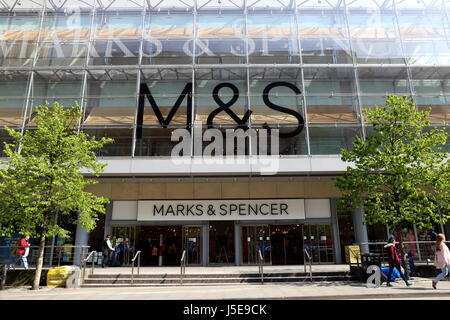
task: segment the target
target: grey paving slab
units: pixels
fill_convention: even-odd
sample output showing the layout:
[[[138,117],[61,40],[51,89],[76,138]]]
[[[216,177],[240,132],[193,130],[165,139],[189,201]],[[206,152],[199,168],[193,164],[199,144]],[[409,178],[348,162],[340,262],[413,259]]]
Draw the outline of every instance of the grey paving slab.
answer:
[[[401,282],[396,283],[394,287],[367,288],[363,283],[341,282],[300,283],[281,284],[210,286],[171,286],[165,287],[89,288],[70,289],[58,288],[44,288],[39,291],[33,291],[26,287],[8,289],[0,292],[0,300],[126,300],[157,300],[230,299],[334,299],[413,299],[422,297],[430,299],[450,298],[450,281],[439,282],[437,290],[432,289],[430,279],[416,278],[412,287],[407,287]]]

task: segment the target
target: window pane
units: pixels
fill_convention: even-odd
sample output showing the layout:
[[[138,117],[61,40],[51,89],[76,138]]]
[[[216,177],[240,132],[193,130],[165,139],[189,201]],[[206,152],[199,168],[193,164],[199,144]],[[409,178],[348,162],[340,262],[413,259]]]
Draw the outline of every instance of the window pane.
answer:
[[[288,68],[259,68],[250,70],[250,104],[252,112],[252,124],[286,124],[294,125],[299,123],[298,119],[294,116],[288,113],[278,111],[269,107],[263,100],[263,92],[268,86],[276,82],[282,81],[294,86],[298,92],[287,86],[281,86],[275,87],[269,91],[269,101],[276,105],[296,112],[304,118],[303,97],[302,93],[301,74],[300,69]]]
[[[305,68],[304,73],[306,96],[306,103],[308,115],[308,122],[313,123],[327,123],[354,122],[358,122],[358,106],[356,96],[356,89],[353,69],[345,68]]]
[[[39,18],[37,14],[30,13],[28,15],[21,13],[13,15],[7,14],[0,14],[0,62],[1,66],[30,66],[36,49],[36,42],[39,32]]]
[[[339,154],[341,149],[342,148],[350,150],[355,136],[361,136],[361,131],[360,127],[322,127],[310,126],[309,129],[310,144],[311,154]]]
[[[233,64],[246,62],[246,42],[242,39],[244,32],[244,17],[240,15],[228,14],[204,14],[198,16],[198,26],[196,46],[197,63],[204,64]]]
[[[27,85],[29,76],[28,72],[16,72],[4,71],[0,73],[0,127],[5,125],[13,127],[19,126],[21,125],[26,101]]]
[[[196,73],[196,82],[195,93],[196,91],[195,107],[196,113],[195,120],[206,124],[209,116],[212,112],[220,107],[218,103],[213,97],[213,92],[215,88],[225,82],[234,87],[238,95],[236,101],[227,108],[242,120],[245,114],[248,110],[247,94],[246,69],[198,69]],[[225,111],[221,111],[212,118],[213,125],[230,125],[232,128],[238,126],[235,120]],[[219,103],[226,104],[234,99],[235,94],[230,87],[223,87],[218,90],[218,99]]]
[[[96,155],[99,157],[124,156],[128,157],[131,156],[132,144],[133,138],[133,130],[130,128],[109,128],[105,127],[103,128],[84,128],[83,131],[89,135],[94,136],[98,139],[101,139],[102,137],[113,138],[114,142],[106,145],[102,148],[96,151]]]
[[[148,127],[143,129],[142,139],[137,139],[136,144],[135,156],[151,156],[155,157],[170,156],[173,148],[179,141],[171,141],[172,134],[175,129],[173,128],[160,128],[156,127],[150,128]]]
[[[88,79],[87,86],[87,104],[84,125],[127,125],[131,126],[133,124],[136,110],[136,71],[132,70],[107,70],[105,71],[91,72],[96,77]]]
[[[142,64],[192,64],[193,48],[193,15],[189,14],[171,14],[169,15],[151,15],[146,17],[144,36]]]
[[[352,63],[349,39],[345,23],[344,14],[342,10],[309,10],[300,8],[300,13],[298,16],[299,34],[301,41],[301,46],[303,63],[320,63],[333,64]]]
[[[64,13],[47,13],[44,18],[43,27],[44,31],[41,36],[41,41],[77,41],[81,40],[84,41],[90,38],[92,17],[90,13],[82,12],[78,10],[74,10]]]
[[[356,57],[358,63],[404,63],[402,56],[400,41],[397,33],[397,29],[395,19],[395,15],[391,7],[388,9],[374,9],[376,8],[365,9],[361,8],[349,10],[348,18],[351,38]],[[388,6],[392,1],[386,1],[384,5]]]
[[[40,49],[36,63],[37,66],[82,66],[86,64],[87,50],[87,43],[77,42],[72,43],[54,42],[48,42],[40,45]]]
[[[375,68],[360,67],[358,70],[358,74],[361,93],[366,94],[385,95],[389,94],[402,95],[409,93],[409,88],[407,72],[406,68],[379,67]]]
[[[289,14],[249,14],[247,23],[248,37],[249,63],[285,63],[300,63],[297,35],[293,26],[295,21],[293,15]]]

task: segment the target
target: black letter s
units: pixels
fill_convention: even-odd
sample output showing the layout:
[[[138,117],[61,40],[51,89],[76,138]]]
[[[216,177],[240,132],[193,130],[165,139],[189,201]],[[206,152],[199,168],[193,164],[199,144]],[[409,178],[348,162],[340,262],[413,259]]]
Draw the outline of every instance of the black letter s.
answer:
[[[274,82],[266,86],[263,91],[263,100],[266,105],[267,106],[272,109],[281,112],[286,113],[295,117],[298,121],[298,125],[296,129],[290,132],[286,133],[280,133],[279,136],[281,138],[287,138],[295,136],[299,134],[303,130],[304,126],[304,121],[303,117],[299,113],[295,111],[272,103],[269,99],[269,94],[270,90],[276,87],[283,86],[287,87],[293,90],[297,94],[301,94],[301,91],[294,85],[290,83],[282,81]],[[266,123],[264,123],[263,127],[268,130],[271,130],[270,126]]]

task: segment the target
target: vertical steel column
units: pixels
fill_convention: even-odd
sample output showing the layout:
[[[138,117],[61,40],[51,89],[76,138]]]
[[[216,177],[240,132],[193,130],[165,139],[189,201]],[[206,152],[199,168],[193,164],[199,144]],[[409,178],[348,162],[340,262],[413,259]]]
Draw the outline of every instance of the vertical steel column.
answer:
[[[142,63],[143,51],[143,45],[145,29],[146,6],[146,2],[143,1],[142,9],[141,14],[142,15],[141,22],[141,32],[139,50],[136,85],[135,96],[136,103],[133,130],[132,144],[131,157],[134,158],[135,154],[136,143],[137,119],[139,100],[140,89],[141,79],[142,68],[141,67]],[[151,18],[150,7],[148,11],[149,15],[149,21]]]
[[[198,4],[197,0],[194,0],[193,15],[193,38],[192,45],[193,43],[192,52],[192,73],[191,71],[192,79],[192,90],[191,121],[190,125],[191,141],[191,156],[192,161],[195,154],[195,146],[194,148],[195,142],[194,133],[196,129],[194,128],[196,111],[196,103],[195,99],[196,95],[196,83],[195,79],[196,75],[196,65],[195,61],[196,55],[196,49],[197,29],[198,25],[197,24],[197,8]],[[199,134],[203,134],[202,132]]]
[[[392,0],[394,16],[395,18],[395,23],[398,35],[398,38],[400,42],[400,46],[406,69],[408,78],[408,84],[410,92],[411,97],[414,97],[414,88],[412,82],[412,77],[410,69],[409,63],[406,58],[404,46],[403,39],[400,29],[400,25],[399,22],[397,9],[396,4],[396,0]]]
[[[342,263],[341,256],[341,245],[339,229],[339,225],[337,207],[337,199],[335,198],[331,198],[330,201],[331,216],[332,228],[332,235],[334,246],[334,250],[335,262],[336,264],[340,264]]]
[[[445,19],[447,23],[447,28],[445,29],[444,30],[446,38],[447,43],[450,43],[450,20],[446,5],[446,1],[448,4],[448,1],[442,0],[442,4],[441,5],[442,11],[445,17]],[[446,95],[445,94],[443,95],[444,103],[448,104],[450,98]],[[445,92],[444,87],[444,81],[441,82],[442,92]],[[444,233],[443,230],[442,233]]]
[[[83,78],[81,102],[82,113],[82,117],[79,122],[78,127],[78,132],[80,131],[82,126],[82,122],[86,115],[87,99],[87,89],[88,73],[87,68],[89,61],[91,50],[91,45],[93,40],[93,36],[95,32],[95,21],[96,3],[97,2],[93,1],[91,16],[91,20],[89,36],[87,40],[87,50],[85,62],[85,68]]]
[[[302,100],[304,117],[305,127],[304,125],[305,131],[305,136],[307,147],[307,155],[311,155],[310,145],[309,132],[308,114],[307,110],[306,93],[304,75],[304,68],[302,53],[301,36],[299,32],[298,13],[299,15],[297,1],[298,0],[294,0],[294,15],[295,27],[296,31],[295,33],[297,40],[297,44],[299,52],[300,62],[300,67],[299,65],[301,76],[302,96]]]
[[[23,135],[27,120],[31,115],[33,108],[33,102],[32,95],[33,97],[34,79],[34,71],[39,51],[40,47],[40,38],[42,31],[43,25],[43,21],[45,16],[46,8],[46,3],[44,0],[40,14],[40,18],[38,34],[36,41],[36,45],[32,60],[30,71],[31,72],[28,80],[27,97],[25,108],[24,115],[22,122],[21,132]],[[19,145],[18,152],[21,153],[21,145]],[[30,106],[31,103],[31,108]]]
[[[421,256],[420,243],[418,243],[419,239],[418,241],[417,230],[415,223],[413,226],[414,235],[416,243],[417,241],[417,245],[416,247],[419,260],[420,261],[422,261]],[[414,244],[411,244],[409,248],[411,251],[411,246],[414,246]]]
[[[353,70],[354,75],[355,79],[355,85],[357,93],[358,114],[360,123],[362,136],[363,140],[365,140],[366,136],[362,108],[362,103],[360,95],[359,77],[358,74],[356,58],[351,36],[350,27],[348,20],[348,14],[347,3],[346,5],[347,0],[343,0],[344,8],[343,13],[347,31],[348,40],[352,58]]]
[[[360,207],[352,211],[352,217],[355,234],[355,239],[358,244],[363,243],[367,243],[368,241],[368,237],[366,225],[364,223],[364,209]],[[361,248],[362,253],[368,253],[369,249],[368,245],[362,245]]]
[[[235,264],[236,266],[240,266],[242,263],[242,258],[241,260],[242,254],[241,246],[242,244],[241,237],[242,239],[242,234],[241,229],[242,231],[241,224],[240,225],[239,221],[235,221],[234,226],[234,231],[235,251]]]
[[[250,85],[250,81],[249,58],[249,45],[248,22],[248,15],[247,0],[244,0],[243,5],[244,32],[243,39],[245,43],[245,58],[246,80],[247,92],[246,96],[247,110],[251,113],[251,101],[250,96],[251,92]],[[253,156],[258,156],[258,149],[256,155],[252,155],[252,140],[250,134],[249,143],[249,160]],[[248,120],[248,125],[249,129],[252,129],[252,116],[250,116]],[[270,139],[269,135],[266,139]]]
[[[202,265],[204,266],[208,266],[209,264],[209,222],[207,222],[202,225]]]
[[[445,17],[447,24],[448,31],[449,33],[446,32],[446,40],[449,41],[450,41],[450,20],[449,15],[447,11],[446,2],[445,0],[442,0],[442,10],[441,10],[445,16]],[[448,4],[448,1],[447,2]]]

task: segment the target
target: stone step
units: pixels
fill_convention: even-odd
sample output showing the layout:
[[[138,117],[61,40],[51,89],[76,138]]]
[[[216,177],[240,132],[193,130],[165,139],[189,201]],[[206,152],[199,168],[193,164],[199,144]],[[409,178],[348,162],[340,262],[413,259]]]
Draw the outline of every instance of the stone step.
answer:
[[[187,274],[184,276],[191,278],[228,278],[226,279],[235,278],[260,278],[260,274],[255,272],[256,273],[228,274]],[[173,278],[178,279],[180,278],[180,274],[137,274],[135,273],[133,277],[136,279],[161,279],[159,278],[169,279]],[[130,278],[132,273],[118,273],[116,274],[91,274],[87,275],[88,279],[93,279],[104,278],[115,279]],[[309,273],[300,272],[298,273],[264,273],[264,277],[309,277]],[[345,272],[314,272],[312,276],[326,276],[330,277],[337,276],[348,276],[352,274]]]
[[[223,284],[256,283],[260,283],[262,279],[253,277],[254,278],[193,278],[186,276],[183,280],[183,284],[200,284],[198,283],[207,284],[205,283],[214,284]],[[172,278],[168,279],[164,278],[148,278],[144,279],[134,278],[134,284],[143,284],[147,285],[160,284],[180,284],[180,277],[176,278]],[[110,285],[121,284],[125,285],[126,284],[131,285],[131,278],[122,278],[118,279],[104,278],[96,278],[94,279],[86,279],[84,284],[94,285],[95,284],[106,284]],[[312,282],[335,281],[349,281],[358,280],[358,277],[348,276],[318,276],[316,275],[312,277]],[[264,277],[264,282],[311,282],[310,277]]]

